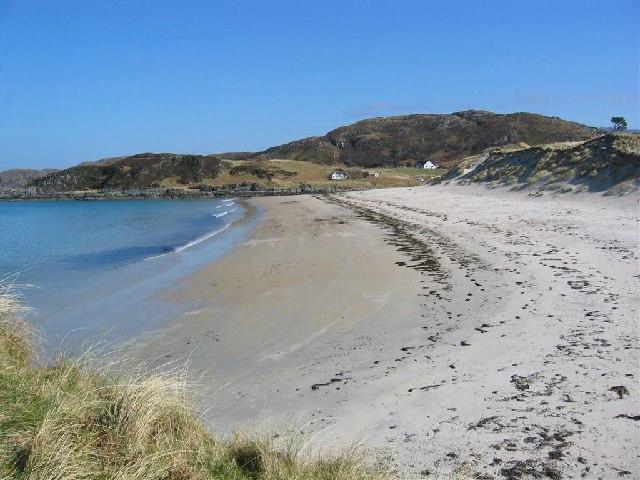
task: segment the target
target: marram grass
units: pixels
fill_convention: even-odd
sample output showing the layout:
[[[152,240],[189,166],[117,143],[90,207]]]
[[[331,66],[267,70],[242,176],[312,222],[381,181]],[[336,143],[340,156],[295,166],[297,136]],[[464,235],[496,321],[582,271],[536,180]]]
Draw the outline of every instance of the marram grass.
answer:
[[[168,375],[116,374],[108,367],[97,368],[85,362],[60,359],[51,364],[38,363],[33,333],[20,317],[22,311],[19,303],[6,289],[0,291],[0,479],[59,480],[94,479],[139,480],[186,480],[195,479],[244,480],[370,480],[391,478],[384,469],[373,466],[351,452],[331,457],[300,455],[295,447],[275,446],[268,440],[238,435],[232,440],[219,439],[202,426],[194,415],[187,399],[187,389],[182,378]]]

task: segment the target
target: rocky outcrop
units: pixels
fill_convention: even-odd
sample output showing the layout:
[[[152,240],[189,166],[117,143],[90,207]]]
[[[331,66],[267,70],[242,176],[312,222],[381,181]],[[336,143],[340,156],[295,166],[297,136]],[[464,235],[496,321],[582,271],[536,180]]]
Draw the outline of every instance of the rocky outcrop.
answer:
[[[358,189],[337,186],[333,187],[316,187],[303,184],[299,186],[289,188],[265,187],[255,183],[243,183],[220,186],[200,186],[192,188],[108,188],[95,190],[57,191],[31,187],[16,188],[4,190],[0,190],[0,200],[24,200],[28,199],[45,200],[64,200],[68,199],[79,200],[137,199],[202,198],[231,197],[279,196],[303,194],[327,194],[358,190]]]
[[[91,163],[85,163],[35,179],[28,184],[41,190],[56,191],[71,191],[94,190],[116,188],[149,188],[160,187],[163,182],[169,180],[178,184],[187,185],[196,184],[206,178],[214,178],[219,174],[221,162],[219,159],[200,155],[185,155],[166,153],[156,154],[144,153],[127,157],[123,157]]]
[[[35,179],[43,177],[56,171],[55,169],[46,169],[42,170],[32,169],[9,169],[11,170],[0,171],[0,190],[24,187]]]

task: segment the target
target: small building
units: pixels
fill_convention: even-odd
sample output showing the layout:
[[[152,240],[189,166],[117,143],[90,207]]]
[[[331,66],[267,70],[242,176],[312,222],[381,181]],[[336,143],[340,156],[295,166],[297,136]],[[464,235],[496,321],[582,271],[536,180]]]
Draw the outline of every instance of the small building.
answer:
[[[347,176],[346,172],[342,170],[336,170],[331,172],[330,177],[331,180],[344,180],[348,177]]]
[[[416,168],[429,169],[437,169],[439,165],[437,165],[432,162],[428,160],[427,161],[423,161],[419,162],[416,163]]]

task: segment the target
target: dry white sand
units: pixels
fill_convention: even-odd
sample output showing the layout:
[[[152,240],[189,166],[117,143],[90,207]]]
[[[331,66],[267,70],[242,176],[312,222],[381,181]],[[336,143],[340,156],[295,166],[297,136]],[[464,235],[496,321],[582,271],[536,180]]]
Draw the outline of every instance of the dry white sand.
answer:
[[[406,475],[426,478],[464,468],[479,478],[640,478],[640,409],[638,379],[639,236],[638,197],[608,198],[591,195],[531,198],[524,194],[449,185],[351,193],[324,200],[306,196],[251,200],[263,210],[264,221],[249,240],[170,293],[193,302],[195,307],[165,329],[141,340],[147,358],[180,359],[189,354],[191,369],[203,372],[201,381],[208,385],[207,416],[223,431],[263,422],[280,431],[291,426],[311,436],[311,447],[342,447],[355,442],[387,459]]]

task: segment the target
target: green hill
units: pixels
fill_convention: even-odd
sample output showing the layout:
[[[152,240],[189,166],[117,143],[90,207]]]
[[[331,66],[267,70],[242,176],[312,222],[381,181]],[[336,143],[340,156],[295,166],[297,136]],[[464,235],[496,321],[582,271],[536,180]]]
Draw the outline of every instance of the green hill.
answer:
[[[325,163],[341,163],[368,167],[381,166],[409,166],[420,160],[430,160],[438,164],[449,167],[454,166],[465,157],[482,152],[486,148],[519,142],[525,142],[531,145],[562,141],[585,140],[598,134],[598,130],[581,124],[552,117],[529,113],[498,114],[484,111],[469,110],[450,114],[421,114],[367,119],[331,131],[323,136],[306,138],[271,148],[256,154],[256,158],[282,158]]]
[[[413,167],[416,162],[428,160],[447,168],[456,166],[468,156],[480,154],[486,149],[524,142],[529,145],[586,140],[600,134],[599,130],[578,123],[531,113],[498,114],[484,111],[469,110],[450,114],[421,114],[369,119],[335,129],[322,136],[305,138],[256,153],[238,152],[203,155],[188,155],[169,153],[147,153],[88,162],[43,176],[39,174],[22,181],[23,185],[54,192],[86,190],[197,186],[201,185],[232,186],[240,183],[277,188],[294,188],[304,184],[318,187],[337,186],[352,188],[416,185],[433,174],[425,171],[408,175],[396,167]],[[332,168],[361,169],[352,171],[348,182],[340,184],[328,182],[326,177]],[[308,168],[290,163],[287,170],[273,161],[304,162],[323,166],[323,168]],[[390,169],[378,178],[366,178],[364,170],[373,169]],[[240,167],[240,163],[250,161],[253,166]],[[224,170],[230,163],[234,171]]]

